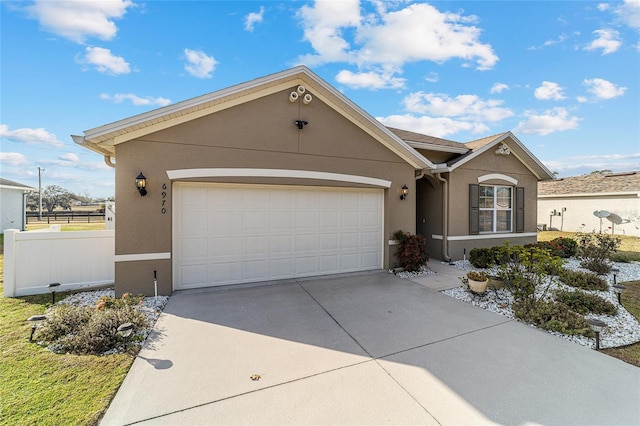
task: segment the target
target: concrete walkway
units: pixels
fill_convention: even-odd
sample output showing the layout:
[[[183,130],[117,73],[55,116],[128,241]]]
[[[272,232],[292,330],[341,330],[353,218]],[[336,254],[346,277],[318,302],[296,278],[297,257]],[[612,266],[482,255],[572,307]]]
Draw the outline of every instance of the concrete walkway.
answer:
[[[422,283],[403,280],[384,272],[290,281],[276,285],[175,293],[170,299],[147,344],[140,353],[102,421],[102,425],[323,424],[449,424],[640,425],[640,369],[587,348],[440,294]],[[458,272],[450,271],[449,281],[457,280]]]

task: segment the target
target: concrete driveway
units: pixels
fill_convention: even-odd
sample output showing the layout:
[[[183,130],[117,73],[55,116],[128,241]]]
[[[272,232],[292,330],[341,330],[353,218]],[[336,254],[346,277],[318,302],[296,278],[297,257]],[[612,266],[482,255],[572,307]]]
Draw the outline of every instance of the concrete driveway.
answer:
[[[189,425],[233,424],[477,424],[640,425],[640,369],[581,346],[445,296],[422,285],[381,272],[290,281],[276,285],[228,289],[214,289],[175,293],[170,299],[147,344],[140,353],[103,420],[102,425],[144,424]]]

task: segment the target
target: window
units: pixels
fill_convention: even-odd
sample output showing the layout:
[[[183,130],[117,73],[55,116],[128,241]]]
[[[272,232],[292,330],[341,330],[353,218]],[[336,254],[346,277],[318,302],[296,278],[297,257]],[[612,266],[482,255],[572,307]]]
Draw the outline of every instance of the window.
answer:
[[[480,185],[479,192],[479,233],[485,233],[512,232],[513,203],[513,188],[508,186],[494,186]]]

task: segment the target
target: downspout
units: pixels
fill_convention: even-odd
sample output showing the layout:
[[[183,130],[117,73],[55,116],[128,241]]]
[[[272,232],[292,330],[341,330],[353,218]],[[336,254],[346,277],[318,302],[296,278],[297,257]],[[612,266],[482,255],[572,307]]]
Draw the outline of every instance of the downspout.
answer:
[[[451,262],[448,250],[448,186],[448,181],[442,177],[441,173],[437,173],[436,177],[442,184],[442,205],[443,203],[442,213],[442,255],[444,261]]]
[[[106,165],[112,168],[115,168],[116,166],[116,164],[112,161],[112,157],[109,155],[104,155],[104,161]]]

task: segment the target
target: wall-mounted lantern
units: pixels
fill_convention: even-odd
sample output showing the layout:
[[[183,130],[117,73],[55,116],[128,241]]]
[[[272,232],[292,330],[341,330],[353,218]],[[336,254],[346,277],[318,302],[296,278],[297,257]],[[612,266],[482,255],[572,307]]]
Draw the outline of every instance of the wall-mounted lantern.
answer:
[[[409,193],[409,189],[406,184],[402,186],[401,191],[400,199],[403,200],[407,199],[406,198]]]
[[[141,173],[136,177],[135,181],[135,185],[141,196],[145,196],[147,194],[146,185],[146,177]]]

